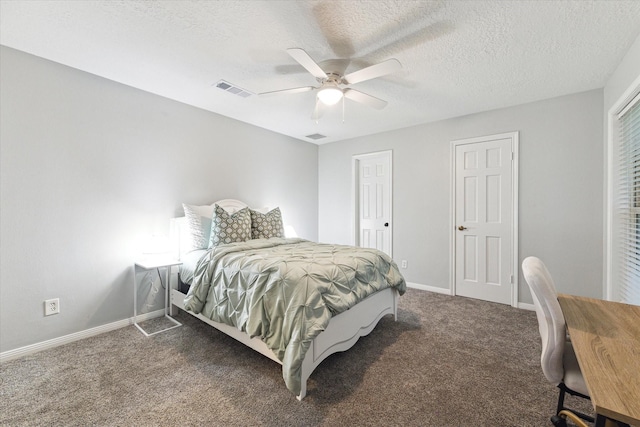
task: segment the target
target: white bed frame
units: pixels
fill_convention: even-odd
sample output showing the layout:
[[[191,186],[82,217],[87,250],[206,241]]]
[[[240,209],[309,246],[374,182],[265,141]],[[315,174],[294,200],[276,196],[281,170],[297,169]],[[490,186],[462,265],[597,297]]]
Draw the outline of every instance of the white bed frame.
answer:
[[[398,292],[392,288],[387,288],[368,297],[350,309],[331,318],[329,325],[312,342],[303,360],[301,372],[301,389],[297,399],[302,400],[306,394],[306,384],[307,380],[316,367],[326,358],[334,353],[348,350],[355,344],[360,337],[367,335],[372,331],[383,316],[391,313],[397,321],[397,312]],[[185,311],[278,363],[283,364],[259,337],[252,337],[232,326],[213,321],[200,314],[196,313]],[[171,312],[175,313],[175,307],[184,310],[184,301],[185,295],[175,288],[177,284],[177,279],[172,285],[170,296]],[[235,200],[223,200],[216,203],[222,207],[231,210],[244,207],[245,203]],[[172,219],[172,234],[176,233],[181,234],[183,218]],[[179,246],[181,240],[178,235],[177,240]]]

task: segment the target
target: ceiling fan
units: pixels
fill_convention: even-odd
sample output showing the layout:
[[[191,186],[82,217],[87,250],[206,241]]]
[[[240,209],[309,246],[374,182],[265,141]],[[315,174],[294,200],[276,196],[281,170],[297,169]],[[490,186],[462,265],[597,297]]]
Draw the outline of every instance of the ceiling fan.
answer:
[[[386,101],[351,88],[348,86],[396,72],[403,67],[397,59],[390,59],[382,62],[344,75],[344,69],[348,63],[343,60],[326,61],[326,71],[315,62],[307,52],[299,48],[289,48],[286,52],[310,73],[314,76],[320,85],[319,87],[308,86],[261,93],[258,95],[292,94],[317,90],[316,106],[311,119],[317,120],[322,114],[324,106],[336,105],[340,100],[347,98],[376,109],[381,109],[388,105]]]

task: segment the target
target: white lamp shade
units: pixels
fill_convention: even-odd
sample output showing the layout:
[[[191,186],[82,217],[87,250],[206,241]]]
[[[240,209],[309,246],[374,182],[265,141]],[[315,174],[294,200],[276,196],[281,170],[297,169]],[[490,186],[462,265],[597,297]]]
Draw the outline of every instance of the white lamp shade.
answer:
[[[323,104],[328,105],[334,105],[342,99],[343,95],[342,90],[336,87],[331,86],[323,88],[318,92],[317,97]]]

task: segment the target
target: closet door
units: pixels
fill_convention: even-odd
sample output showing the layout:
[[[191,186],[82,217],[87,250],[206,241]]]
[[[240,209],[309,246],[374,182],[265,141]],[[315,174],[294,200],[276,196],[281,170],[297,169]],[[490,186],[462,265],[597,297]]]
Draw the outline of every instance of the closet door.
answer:
[[[514,298],[514,250],[514,209],[513,164],[514,160],[513,137],[506,134],[464,141],[456,141],[454,149],[454,198],[455,202],[454,217],[455,228],[454,233],[455,293],[459,295],[512,305]]]
[[[392,248],[391,201],[392,174],[391,169],[391,151],[354,156],[354,171],[356,194],[356,225],[357,235],[355,239],[359,247],[375,248],[384,252],[391,256]]]

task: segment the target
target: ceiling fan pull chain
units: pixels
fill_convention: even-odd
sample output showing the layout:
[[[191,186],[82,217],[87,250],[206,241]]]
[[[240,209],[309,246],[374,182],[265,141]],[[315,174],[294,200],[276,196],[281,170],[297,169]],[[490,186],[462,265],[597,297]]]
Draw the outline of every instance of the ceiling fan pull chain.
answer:
[[[342,122],[345,123],[345,99],[343,95],[342,100]]]

